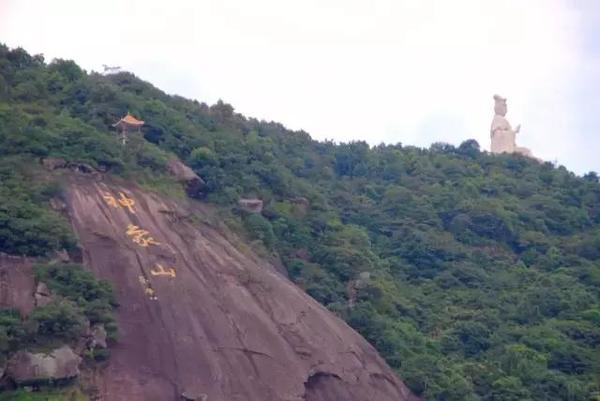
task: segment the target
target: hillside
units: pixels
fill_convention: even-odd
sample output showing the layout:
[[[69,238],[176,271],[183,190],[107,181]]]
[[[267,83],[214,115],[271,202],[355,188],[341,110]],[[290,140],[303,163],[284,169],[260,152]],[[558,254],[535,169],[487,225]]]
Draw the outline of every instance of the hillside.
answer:
[[[66,184],[41,168],[39,160],[56,157],[134,182],[144,188],[184,199],[184,190],[167,175],[167,161],[176,156],[196,171],[207,184],[188,196],[217,206],[222,219],[233,230],[254,241],[253,248],[264,257],[281,262],[294,282],[361,333],[399,374],[411,389],[428,400],[588,400],[598,396],[600,371],[600,185],[594,172],[579,178],[564,168],[512,155],[488,155],[472,140],[457,146],[436,143],[426,150],[398,144],[371,147],[362,142],[343,144],[313,141],[307,133],[286,130],[282,125],[249,119],[236,113],[230,105],[220,102],[212,106],[168,95],[129,73],[109,75],[87,74],[71,61],[57,60],[46,65],[42,57],[0,47],[0,252],[46,258],[60,250],[77,251],[77,240],[66,220],[46,206],[51,198],[68,197]],[[110,126],[127,111],[147,122],[140,137],[133,137],[126,147],[121,146]],[[239,198],[260,198],[265,205],[261,214],[247,213],[237,207]]]
[[[70,215],[84,251],[84,261],[96,275],[114,284],[120,304],[117,316],[120,340],[112,349],[109,366],[94,379],[101,400],[122,401],[176,400],[180,394],[206,394],[206,400],[301,400],[306,401],[349,400],[411,400],[409,392],[366,341],[275,271],[273,267],[257,258],[247,249],[243,254],[216,230],[197,222],[197,218],[209,218],[212,210],[186,209],[178,202],[169,202],[135,189],[79,177],[78,182],[69,186],[68,200]],[[129,208],[107,205],[105,195],[123,193],[136,203]]]

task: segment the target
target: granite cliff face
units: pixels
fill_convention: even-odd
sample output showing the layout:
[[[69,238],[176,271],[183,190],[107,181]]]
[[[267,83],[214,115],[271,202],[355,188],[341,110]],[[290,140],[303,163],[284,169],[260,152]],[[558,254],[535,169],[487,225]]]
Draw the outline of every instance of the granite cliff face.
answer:
[[[126,185],[86,178],[73,180],[69,190],[67,203],[72,222],[83,248],[83,261],[97,276],[113,283],[120,304],[117,317],[120,332],[118,344],[114,345],[108,365],[92,377],[100,399],[108,401],[162,401],[186,399],[203,399],[209,401],[337,401],[344,400],[399,401],[416,399],[366,341],[343,322],[278,273],[272,266],[228,239],[218,230],[191,218],[192,211],[202,214],[211,213],[200,206],[169,201]]]
[[[35,300],[34,296],[35,290],[35,277],[30,260],[24,257],[12,256],[0,252],[0,308],[12,308],[16,309],[24,316],[28,315],[35,307]]]

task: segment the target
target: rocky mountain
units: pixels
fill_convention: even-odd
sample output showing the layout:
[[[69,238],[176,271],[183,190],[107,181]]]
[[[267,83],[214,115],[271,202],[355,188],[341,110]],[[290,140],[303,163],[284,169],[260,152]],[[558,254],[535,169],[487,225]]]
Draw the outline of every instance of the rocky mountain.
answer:
[[[373,348],[351,328],[293,284],[272,265],[255,254],[251,248],[233,237],[228,238],[216,228],[197,222],[215,213],[214,208],[185,201],[176,202],[142,190],[134,184],[100,175],[69,173],[66,177],[66,210],[80,243],[83,263],[98,277],[112,283],[119,306],[116,315],[119,337],[106,364],[91,369],[81,381],[96,400],[126,401],[177,400],[291,400],[306,401],[345,400],[417,400]],[[44,378],[66,379],[80,375],[77,366],[81,361],[70,348],[64,347],[47,356],[20,353],[10,359],[7,376],[25,383]],[[15,307],[27,316],[35,307],[36,283],[31,265],[25,259],[5,256],[0,261],[2,307]],[[58,358],[59,353],[73,356]]]
[[[82,246],[84,263],[98,276],[114,284],[120,306],[117,313],[120,338],[112,353],[108,366],[98,374],[96,384],[103,400],[125,401],[176,400],[182,394],[196,394],[195,399],[218,400],[296,400],[300,401],[351,400],[416,400],[370,345],[342,321],[299,289],[267,262],[257,257],[249,247],[239,249],[216,229],[204,224],[194,224],[193,217],[201,217],[214,211],[196,206],[187,207],[140,190],[129,184],[118,185],[108,180],[96,181],[84,178],[75,181],[68,190],[69,213]],[[129,199],[126,207],[112,199]]]
[[[70,60],[52,60],[0,45],[0,299],[0,368],[12,361],[40,361],[46,373],[17,380],[4,373],[3,389],[21,383],[17,392],[0,392],[0,401],[30,397],[22,387],[53,383],[61,386],[30,393],[34,396],[91,397],[141,399],[152,396],[207,400],[243,396],[247,399],[409,399],[414,396],[433,401],[559,400],[584,401],[597,398],[600,388],[600,183],[595,171],[579,177],[563,167],[514,154],[487,154],[471,139],[457,146],[436,142],[428,150],[399,144],[371,146],[361,141],[341,144],[315,141],[305,132],[288,130],[280,124],[244,117],[222,100],[212,105],[167,94],[128,72],[104,75],[85,72]],[[67,345],[81,359],[79,381],[47,365],[49,355]],[[113,126],[124,117],[134,125],[126,137]]]

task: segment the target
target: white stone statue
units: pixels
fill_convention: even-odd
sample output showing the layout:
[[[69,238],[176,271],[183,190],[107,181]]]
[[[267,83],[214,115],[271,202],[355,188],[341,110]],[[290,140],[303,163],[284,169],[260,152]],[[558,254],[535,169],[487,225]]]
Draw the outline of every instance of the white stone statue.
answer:
[[[492,121],[491,128],[491,153],[519,153],[529,157],[533,157],[530,150],[516,145],[516,134],[520,132],[520,124],[513,131],[513,129],[508,121],[505,117],[507,112],[507,106],[506,99],[498,95],[493,96],[495,102],[494,109],[495,114]]]

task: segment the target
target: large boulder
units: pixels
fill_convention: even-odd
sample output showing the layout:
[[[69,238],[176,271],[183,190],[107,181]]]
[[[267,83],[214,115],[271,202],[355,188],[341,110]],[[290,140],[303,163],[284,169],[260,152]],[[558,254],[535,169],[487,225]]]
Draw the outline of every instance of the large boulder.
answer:
[[[47,157],[43,159],[42,160],[42,165],[48,170],[53,170],[67,167],[68,164],[66,160],[62,158],[54,157]]]
[[[42,353],[32,353],[24,351],[19,351],[10,358],[7,365],[6,375],[15,382],[20,385],[50,381],[73,379],[79,375],[79,366],[81,359],[70,347],[66,345],[54,350],[48,354]]]
[[[88,164],[84,163],[69,163],[68,165],[71,170],[77,172],[75,173],[88,174],[98,176],[99,174],[99,170]]]
[[[243,198],[238,200],[238,204],[241,208],[247,212],[252,213],[261,213],[263,209],[263,201],[259,199],[255,199],[253,198],[249,199]]]
[[[36,291],[34,295],[36,307],[42,307],[47,305],[51,303],[53,299],[52,295],[46,284],[42,282],[39,282],[36,288]]]
[[[187,166],[177,159],[171,159],[167,164],[167,169],[171,175],[177,179],[177,181],[184,183],[186,187],[186,191],[188,195],[192,196],[196,195],[202,191],[206,184],[203,179],[194,172],[191,168]]]

